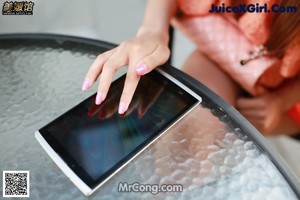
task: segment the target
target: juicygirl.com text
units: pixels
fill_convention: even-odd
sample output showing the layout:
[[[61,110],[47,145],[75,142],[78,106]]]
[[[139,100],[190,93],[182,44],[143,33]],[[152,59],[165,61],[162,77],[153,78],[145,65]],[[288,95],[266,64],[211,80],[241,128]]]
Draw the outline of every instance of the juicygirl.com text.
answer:
[[[297,6],[282,6],[278,4],[276,4],[268,5],[267,3],[263,4],[255,3],[257,4],[241,4],[233,6],[231,5],[227,5],[224,3],[223,2],[221,6],[218,6],[214,4],[212,4],[211,9],[208,11],[211,13],[247,13],[245,12],[254,13],[268,13],[272,12],[277,13],[285,13],[283,12],[289,13],[293,13],[297,12]]]

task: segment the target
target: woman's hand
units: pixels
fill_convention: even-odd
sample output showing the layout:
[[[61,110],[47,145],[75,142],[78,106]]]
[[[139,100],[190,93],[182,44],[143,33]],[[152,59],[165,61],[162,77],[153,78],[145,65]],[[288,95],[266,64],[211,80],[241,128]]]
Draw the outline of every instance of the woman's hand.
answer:
[[[106,97],[115,72],[125,65],[128,65],[128,69],[122,94],[120,100],[118,112],[121,114],[125,113],[129,106],[138,83],[141,76],[148,73],[156,67],[166,62],[169,57],[170,53],[168,46],[168,33],[162,33],[159,31],[141,28],[138,33],[136,38],[124,42],[117,47],[98,56],[90,68],[83,83],[82,90],[87,90],[98,78],[101,75],[95,102],[98,106],[104,101]]]
[[[285,112],[282,108],[283,108],[283,103],[280,96],[270,92],[263,95],[259,97],[249,98],[238,98],[236,106],[240,113],[252,123],[261,133],[266,134],[273,134],[281,123],[283,117]]]
[[[142,118],[144,115],[156,101],[159,96],[163,90],[165,85],[164,84],[160,84],[156,82],[151,81],[149,77],[142,77],[142,82],[141,80],[136,90],[136,94],[135,94],[127,111],[123,116],[125,117],[130,114],[134,111],[138,114],[138,118]],[[118,104],[119,98],[121,94],[121,91],[109,91],[108,95],[105,102],[100,105],[95,105],[93,102],[90,106],[88,110],[88,116],[93,116],[97,115],[100,120],[104,119],[108,119],[116,113],[118,109]],[[118,81],[119,86],[117,88],[121,87],[123,83]],[[149,83],[151,85],[149,88]]]

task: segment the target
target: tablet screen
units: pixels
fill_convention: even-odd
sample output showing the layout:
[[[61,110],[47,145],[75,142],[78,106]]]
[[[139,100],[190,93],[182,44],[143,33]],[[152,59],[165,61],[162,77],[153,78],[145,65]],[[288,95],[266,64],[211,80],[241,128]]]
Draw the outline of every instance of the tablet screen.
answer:
[[[106,99],[100,106],[94,105],[96,93],[52,122],[39,130],[42,135],[50,145],[80,178],[93,189],[95,187],[125,163],[160,134],[163,130],[167,128],[177,119],[188,110],[196,104],[198,100],[159,73],[154,71],[149,74],[142,77],[137,88],[130,107],[124,115],[118,115],[118,108],[120,97],[125,79],[124,76],[112,83]]]

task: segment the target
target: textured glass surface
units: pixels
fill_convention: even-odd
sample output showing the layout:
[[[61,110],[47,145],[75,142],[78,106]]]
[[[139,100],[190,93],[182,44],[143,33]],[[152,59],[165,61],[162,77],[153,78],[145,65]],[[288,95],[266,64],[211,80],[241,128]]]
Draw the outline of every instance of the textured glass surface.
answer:
[[[81,85],[86,72],[98,52],[104,51],[94,46],[82,45],[75,43],[66,44],[62,41],[51,40],[27,41],[0,41],[0,172],[4,170],[30,170],[30,199],[79,199],[141,199],[238,199],[296,199],[294,193],[269,159],[239,128],[233,126],[224,114],[219,115],[220,108],[214,108],[198,106],[142,153],[99,189],[91,197],[85,197],[55,164],[35,139],[34,132],[96,91],[96,86],[87,92],[81,92]],[[118,192],[118,186],[120,182],[148,184],[183,184],[183,191],[179,193],[163,193],[153,194],[145,192],[130,192],[124,193]],[[2,197],[2,186],[0,190]]]

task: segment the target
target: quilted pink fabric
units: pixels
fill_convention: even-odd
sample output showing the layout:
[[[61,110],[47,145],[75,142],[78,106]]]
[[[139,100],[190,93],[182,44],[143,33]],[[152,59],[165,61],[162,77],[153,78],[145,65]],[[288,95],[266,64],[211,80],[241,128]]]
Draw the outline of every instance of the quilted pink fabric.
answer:
[[[245,13],[239,18],[238,22],[240,28],[249,39],[253,42],[257,44],[263,44],[266,40],[269,34],[270,21],[274,13],[261,13],[257,14],[249,13]],[[211,14],[208,11],[210,10],[212,3],[219,7],[223,2],[226,5],[250,4],[254,4],[258,3],[261,5],[268,4],[269,7],[276,3],[278,1],[276,0],[222,0],[177,0],[180,9],[185,15],[190,16],[198,16]],[[225,15],[230,15],[226,13]],[[235,14],[230,14],[233,16]]]
[[[255,3],[263,4],[265,3],[271,6],[278,1],[276,0],[185,0],[177,0],[179,5],[179,9],[183,12],[185,17],[173,21],[174,25],[182,31],[195,42],[202,51],[222,68],[247,91],[253,95],[258,95],[264,93],[267,89],[276,88],[284,81],[285,75],[280,75],[280,70],[285,69],[292,70],[294,76],[297,76],[296,72],[300,69],[300,34],[289,45],[281,60],[273,58],[262,58],[252,61],[243,67],[239,63],[240,59],[247,57],[247,52],[251,51],[257,45],[264,44],[269,35],[271,20],[275,13],[246,13],[241,16],[236,16],[233,14],[222,14],[227,16],[227,20],[219,16],[212,15],[207,11],[210,10],[211,4],[220,5],[223,3],[230,5],[234,3],[257,4]],[[289,114],[292,119],[300,125],[300,102],[289,109]],[[238,26],[229,23],[231,17],[236,17]]]
[[[224,70],[248,92],[253,95],[258,95],[264,93],[267,89],[262,85],[258,83],[261,77],[265,72],[272,73],[272,80],[273,86],[277,86],[284,80],[279,74],[280,61],[278,59],[274,58],[263,57],[253,60],[245,65],[240,64],[241,59],[249,57],[249,52],[259,47],[251,42],[241,31],[238,27],[230,22],[222,16],[217,14],[211,14],[206,16],[186,17],[173,21],[173,25],[178,28],[190,38],[204,53]]]

